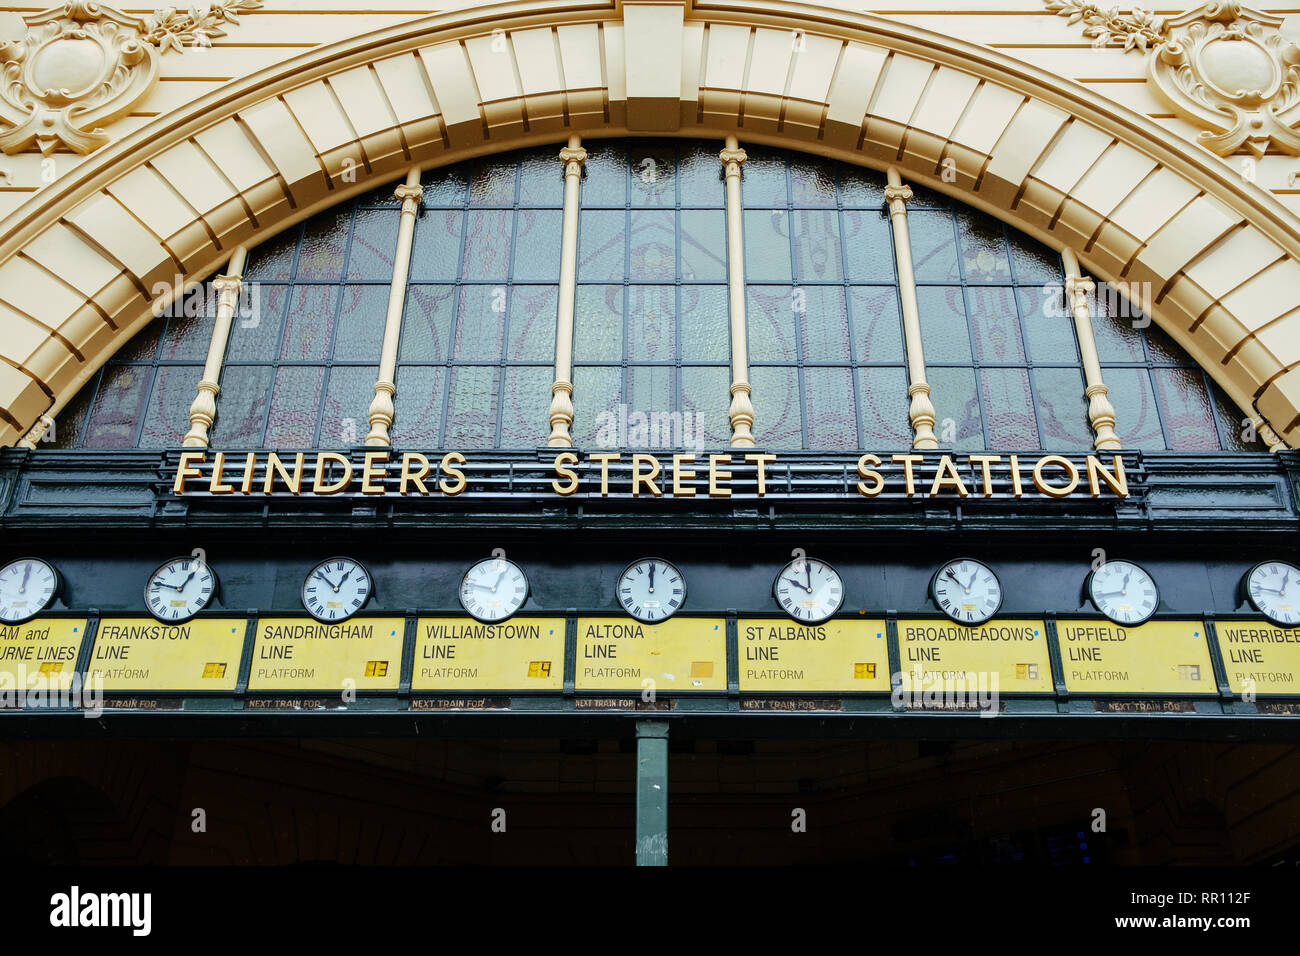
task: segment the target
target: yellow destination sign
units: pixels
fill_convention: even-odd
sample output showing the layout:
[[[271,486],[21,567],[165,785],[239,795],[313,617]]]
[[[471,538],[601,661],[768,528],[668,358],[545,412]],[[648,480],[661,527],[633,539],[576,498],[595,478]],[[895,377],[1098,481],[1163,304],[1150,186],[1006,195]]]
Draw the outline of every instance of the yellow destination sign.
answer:
[[[288,690],[342,691],[349,690],[395,690],[399,687],[405,622],[401,617],[358,617],[345,622],[325,624],[308,618],[265,618],[258,621],[249,689],[253,691]]]
[[[1229,684],[1234,693],[1252,692],[1261,695],[1278,694],[1300,694],[1300,628],[1281,628],[1265,622],[1228,622],[1216,621],[1216,632]]]
[[[790,692],[889,692],[890,685],[886,627],[883,619],[832,620],[820,625],[802,625],[790,620],[774,619],[742,619],[738,622],[739,654],[739,687],[743,691]]]
[[[1103,620],[1057,620],[1057,630],[1066,686],[1072,692],[1206,694],[1217,693],[1203,622],[1198,621],[1155,621],[1135,627],[1125,627]]]
[[[723,618],[676,618],[654,625],[640,623],[628,617],[608,618],[578,618],[575,687],[581,690],[632,689],[660,693],[726,689],[725,622]]]
[[[87,671],[88,681],[101,680],[103,689],[113,691],[233,691],[236,687],[246,631],[245,619],[195,619],[179,624],[163,624],[151,618],[101,619],[98,627]]]
[[[69,680],[74,673],[77,659],[86,630],[87,622],[85,618],[49,618],[33,620],[23,624],[0,626],[0,680],[14,687],[31,687],[34,676],[37,681]]]
[[[1001,692],[1048,693],[1054,691],[1045,624],[1042,620],[994,619],[980,625],[963,625],[944,620],[900,619],[897,623],[902,686],[905,691],[916,691],[962,683],[968,687],[984,687]]]
[[[558,690],[563,688],[565,627],[565,618],[521,618],[497,624],[485,624],[470,618],[422,618],[418,621],[412,689],[419,690]]]

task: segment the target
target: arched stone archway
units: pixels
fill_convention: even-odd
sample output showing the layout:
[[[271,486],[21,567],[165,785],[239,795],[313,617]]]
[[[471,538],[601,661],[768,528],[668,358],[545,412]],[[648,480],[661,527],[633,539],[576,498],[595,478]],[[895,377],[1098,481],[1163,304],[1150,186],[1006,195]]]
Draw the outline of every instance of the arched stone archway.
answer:
[[[727,134],[879,168],[896,164],[906,176],[984,210],[1058,249],[1075,247],[1085,267],[1108,282],[1150,282],[1156,321],[1207,370],[1240,407],[1293,446],[1300,445],[1300,221],[1217,159],[1077,85],[990,50],[872,16],[785,2],[637,3],[531,0],[441,14],[324,47],[226,86],[102,149],[0,223],[0,444],[13,444],[45,415],[55,413],[124,342],[170,301],[155,288],[212,274],[238,243],[258,243],[318,210],[401,175],[410,165],[439,165],[494,151],[582,136]]]

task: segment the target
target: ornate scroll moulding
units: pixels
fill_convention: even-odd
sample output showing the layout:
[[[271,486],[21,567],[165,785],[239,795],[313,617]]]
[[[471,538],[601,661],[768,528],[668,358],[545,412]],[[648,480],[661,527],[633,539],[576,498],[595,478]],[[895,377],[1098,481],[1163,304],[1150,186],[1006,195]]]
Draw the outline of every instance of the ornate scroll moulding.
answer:
[[[107,141],[101,127],[126,114],[152,90],[159,76],[161,55],[171,48],[181,53],[185,46],[209,46],[211,38],[223,36],[222,22],[237,22],[237,15],[261,6],[260,0],[221,0],[181,13],[170,7],[141,20],[91,0],[74,0],[22,20],[27,29],[24,35],[0,36],[0,119],[7,128],[0,132],[0,151],[11,154],[38,148],[44,155],[60,149],[86,154]]]
[[[1221,156],[1247,151],[1259,158],[1272,146],[1291,155],[1300,155],[1300,50],[1295,41],[1278,32],[1284,19],[1230,2],[1211,3],[1166,20],[1136,8],[1128,15],[1077,0],[1044,0],[1048,9],[1085,26],[1083,32],[1098,46],[1118,46],[1147,55],[1148,80],[1179,115],[1206,129],[1198,138],[1201,145]]]

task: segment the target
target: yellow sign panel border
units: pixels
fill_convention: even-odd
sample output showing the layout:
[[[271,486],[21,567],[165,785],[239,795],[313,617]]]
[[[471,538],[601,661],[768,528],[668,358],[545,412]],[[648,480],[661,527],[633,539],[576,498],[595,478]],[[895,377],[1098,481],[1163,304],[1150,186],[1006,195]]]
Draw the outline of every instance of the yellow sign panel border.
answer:
[[[1056,639],[1065,689],[1068,696],[1083,698],[1126,698],[1145,697],[1209,699],[1219,694],[1218,674],[1211,651],[1206,617],[1155,617],[1139,625],[1131,626],[1117,624],[1104,617],[1062,616],[1054,620]],[[1180,667],[1200,667],[1200,675],[1198,679],[1201,689],[1189,690],[1174,683],[1146,689],[1132,689],[1089,686],[1087,682],[1071,684],[1067,637],[1064,629],[1073,626],[1093,626],[1110,630],[1139,631],[1153,626],[1160,630],[1181,626],[1199,628],[1200,634],[1182,635],[1181,640],[1191,643],[1199,642],[1194,652],[1202,656],[1200,660],[1185,660],[1156,665],[1176,669]],[[1155,640],[1156,629],[1147,632],[1148,640]]]
[[[1052,697],[1056,694],[1055,673],[1052,663],[1050,616],[998,615],[980,624],[957,622],[945,616],[904,615],[892,618],[897,645],[900,677],[903,691],[908,694],[923,694],[929,685],[923,680],[920,686],[914,687],[904,654],[903,627],[911,625],[929,625],[966,630],[979,630],[992,627],[1004,627],[1016,625],[1033,626],[1037,631],[1029,641],[1015,644],[981,643],[980,647],[1007,651],[1029,647],[1035,649],[1032,655],[1020,655],[1022,660],[994,661],[1000,666],[984,669],[983,674],[997,670],[999,680],[998,695],[1014,695],[1018,697]],[[982,673],[978,668],[964,667],[956,670],[964,675]],[[962,650],[978,654],[978,649],[973,645]],[[975,683],[965,682],[968,687],[974,688],[979,681]],[[1020,669],[1025,667],[1025,676],[1020,676]],[[1024,660],[1033,655],[1036,660]],[[944,678],[946,683],[956,678]]]
[[[0,625],[0,631],[18,631],[14,637],[0,637],[0,647],[20,641],[24,644],[36,645],[32,635],[37,630],[49,631],[57,627],[60,632],[70,627],[75,634],[62,634],[53,640],[62,648],[73,647],[72,657],[60,656],[57,660],[60,665],[57,671],[59,687],[71,680],[72,675],[81,673],[77,667],[86,648],[86,638],[90,628],[91,616],[38,616],[21,623]],[[0,674],[7,675],[13,687],[29,687],[32,674],[43,674],[48,678],[51,672],[42,669],[42,665],[49,663],[51,659],[38,659],[34,653],[32,659],[0,660]],[[19,681],[18,667],[23,668],[26,681]]]
[[[671,646],[691,639],[678,633],[693,624],[713,625],[716,635],[709,633],[707,637],[718,641],[717,649],[701,648],[676,649],[683,655],[670,665],[672,670],[659,673],[673,679],[673,684],[660,685],[657,681],[652,685],[656,696],[683,696],[727,693],[727,618],[725,614],[677,615],[657,624],[646,624],[629,617],[604,614],[579,614],[576,619],[576,634],[574,668],[574,689],[580,693],[645,692],[644,680],[656,681],[654,675],[648,674],[631,677],[613,677],[605,682],[596,683],[594,679],[584,679],[582,671],[587,639],[583,631],[590,626],[616,626],[647,631],[660,636]],[[689,682],[698,682],[699,686],[677,686],[677,679]],[[643,672],[648,664],[638,658],[638,665]],[[662,656],[659,652],[651,651],[649,656]]]
[[[91,682],[103,669],[96,667],[96,654],[104,637],[105,624],[164,630],[176,630],[195,627],[230,629],[230,633],[215,634],[199,640],[218,642],[220,646],[214,652],[203,648],[189,656],[182,655],[180,666],[202,664],[200,674],[193,682],[157,681],[146,678],[144,683],[136,683],[134,678],[101,678],[103,691],[115,694],[153,694],[179,692],[189,695],[215,694],[225,696],[236,693],[246,645],[248,617],[195,617],[183,622],[167,623],[148,616],[114,617],[99,618],[86,664],[85,679]],[[164,650],[171,647],[165,634],[155,638],[162,643],[139,645],[150,649]],[[151,660],[151,664],[161,664],[165,671],[178,666],[170,653],[161,662]],[[203,685],[204,680],[212,681],[211,685]]]
[[[1231,665],[1247,663],[1231,661],[1231,651],[1236,649],[1249,650],[1259,649],[1265,654],[1272,650],[1280,650],[1284,655],[1289,651],[1296,657],[1295,662],[1284,665],[1290,668],[1287,684],[1291,689],[1285,690],[1269,690],[1266,683],[1256,682],[1253,692],[1255,698],[1300,699],[1300,626],[1287,628],[1276,624],[1262,617],[1243,618],[1214,618],[1215,645],[1228,687],[1233,695],[1240,698],[1246,690],[1244,683],[1236,677]],[[1232,642],[1226,633],[1227,629],[1235,627],[1252,628],[1275,632],[1291,632],[1296,639],[1295,643],[1287,642],[1280,647],[1274,642]],[[1253,662],[1261,669],[1276,668],[1278,664],[1268,661]]]
[[[417,617],[414,639],[411,681],[411,694],[503,692],[508,694],[557,693],[563,691],[565,674],[568,616],[562,614],[546,616],[514,616],[505,621],[487,624],[465,615],[430,615]],[[459,682],[457,678],[448,678],[440,683],[421,682],[420,674],[422,648],[438,638],[426,637],[425,627],[438,622],[446,622],[474,628],[503,629],[532,623],[545,627],[550,624],[552,633],[539,635],[536,655],[527,657],[526,676],[512,680],[495,681]],[[506,637],[501,643],[494,641],[492,647],[521,648],[529,652],[529,645],[508,643],[513,639]],[[489,660],[480,664],[499,669],[502,660]],[[506,663],[516,664],[525,657],[517,657]],[[549,673],[539,673],[544,665],[549,665]],[[473,647],[477,645],[457,643],[457,647]]]
[[[738,687],[741,694],[800,697],[809,696],[846,696],[890,694],[892,690],[888,623],[886,617],[833,617],[817,625],[802,623],[786,617],[752,615],[737,617],[737,667]],[[778,627],[808,632],[826,628],[862,629],[861,639],[870,649],[869,653],[850,652],[850,657],[841,659],[838,663],[851,665],[854,672],[851,676],[810,678],[826,686],[802,686],[787,682],[778,686],[775,678],[746,681],[746,646],[754,647],[774,641],[771,637],[750,640],[745,630],[751,627]],[[797,643],[788,646],[801,651],[828,650],[829,646],[805,645]],[[859,635],[843,634],[844,638],[857,640]],[[824,661],[813,661],[814,665],[827,666]],[[874,665],[874,674],[867,670]],[[826,637],[834,641],[835,634]],[[792,660],[791,666],[801,666]],[[880,646],[871,647],[877,640]]]
[[[372,693],[389,694],[399,691],[405,655],[405,616],[387,614],[356,616],[341,622],[323,623],[308,616],[295,616],[272,614],[256,618],[247,689],[249,695],[278,694],[290,692],[323,695],[341,694],[348,690],[359,695]],[[392,627],[393,633],[387,636],[378,635],[373,639],[386,645],[395,645],[395,650],[390,649],[386,659],[362,657],[361,673],[341,675],[334,673],[325,678],[305,677],[290,677],[268,685],[266,677],[259,683],[257,673],[259,656],[266,641],[265,629],[271,625],[334,628],[362,626],[368,623]],[[345,650],[347,645],[365,638],[326,638],[339,643],[335,649]],[[371,664],[387,663],[382,675],[366,673]]]

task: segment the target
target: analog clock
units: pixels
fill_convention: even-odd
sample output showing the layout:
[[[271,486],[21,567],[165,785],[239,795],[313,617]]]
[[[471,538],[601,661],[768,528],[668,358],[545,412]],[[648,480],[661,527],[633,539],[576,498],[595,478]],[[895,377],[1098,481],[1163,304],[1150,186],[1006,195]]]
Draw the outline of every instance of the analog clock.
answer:
[[[0,569],[0,622],[11,624],[21,623],[28,620],[49,606],[58,591],[60,580],[57,571],[49,564],[36,558],[20,558]]]
[[[519,566],[505,558],[493,557],[478,562],[465,572],[460,589],[460,601],[467,612],[476,619],[485,623],[495,623],[506,619],[518,611],[527,600],[529,589],[527,577]]]
[[[938,569],[931,580],[931,594],[936,604],[950,619],[962,624],[981,624],[992,618],[1000,608],[1003,597],[1002,587],[996,575],[987,565],[973,559],[959,558],[948,562]]]
[[[172,559],[155,570],[145,587],[145,603],[151,613],[159,620],[170,623],[187,620],[206,607],[213,597],[217,583],[215,574],[206,563],[192,556],[183,556]]]
[[[1133,626],[1144,623],[1154,615],[1159,602],[1158,589],[1151,575],[1138,565],[1124,560],[1111,560],[1089,574],[1086,584],[1087,593],[1094,606],[1109,619],[1118,624]]]
[[[331,622],[346,620],[363,607],[370,598],[372,590],[372,579],[366,569],[356,560],[345,557],[334,557],[322,562],[312,569],[303,584],[301,597],[304,608],[318,621]]]
[[[837,571],[826,562],[813,558],[796,558],[781,569],[773,585],[773,594],[779,605],[794,619],[803,623],[821,623],[833,616],[842,606],[844,595],[843,581]]]
[[[636,620],[648,623],[663,621],[673,615],[684,603],[686,592],[685,582],[679,570],[670,563],[658,558],[645,558],[629,565],[621,574],[617,583],[617,597],[622,607]]]
[[[1247,573],[1245,580],[1245,590],[1250,603],[1256,610],[1278,626],[1291,627],[1300,624],[1300,570],[1288,563],[1271,560],[1258,564]],[[0,572],[0,583],[4,580],[4,572]]]

